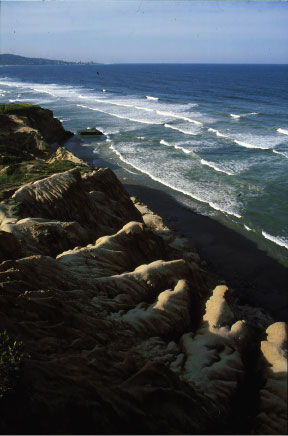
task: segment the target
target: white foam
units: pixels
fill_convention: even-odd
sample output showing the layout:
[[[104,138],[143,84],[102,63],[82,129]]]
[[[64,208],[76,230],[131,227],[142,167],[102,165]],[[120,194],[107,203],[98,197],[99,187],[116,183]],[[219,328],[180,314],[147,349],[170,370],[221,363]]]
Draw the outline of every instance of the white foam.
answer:
[[[234,216],[240,219],[241,217],[242,216],[234,212],[224,209],[220,208],[219,206],[212,202],[209,202],[209,205],[216,210],[221,211],[223,213]]]
[[[4,81],[0,81],[0,84],[3,85],[10,87],[21,87],[22,85],[22,83],[20,82]],[[6,92],[8,92],[7,90]]]
[[[160,115],[168,116],[184,120],[185,121],[199,125],[200,125],[204,124],[200,122],[192,119],[188,117],[183,116],[169,112],[167,112],[156,110],[156,112]]]
[[[42,88],[43,89],[35,88],[31,88],[35,91],[40,93],[44,93],[50,95],[54,97],[58,97],[57,96],[54,92],[53,94],[52,92]]]
[[[172,147],[179,150],[183,151],[185,154],[189,154],[193,153],[193,151],[177,145],[175,144],[171,144],[164,140],[160,140],[160,144],[170,147]]]
[[[215,133],[216,133],[216,136],[221,137],[229,138],[228,137],[228,136],[221,133],[217,130],[212,128],[209,128],[208,131]]]
[[[147,139],[143,136],[138,136],[135,138],[139,139],[143,139],[141,140]]]
[[[281,152],[277,150],[273,149],[273,152],[279,155],[281,155],[285,157],[286,158],[288,158],[288,152]]]
[[[106,92],[106,89],[102,89],[102,92]]]
[[[280,128],[279,129],[278,127],[277,132],[287,135],[288,135],[288,130]]]
[[[233,114],[231,112],[230,116],[235,119],[237,119],[241,118],[241,115]]]
[[[244,228],[248,231],[252,231],[252,229],[246,225],[244,223]]]
[[[116,134],[120,132],[120,130],[116,128],[112,128],[107,130],[104,128],[99,128],[100,132],[101,130],[104,135],[109,137],[108,135],[112,134]]]
[[[78,107],[82,107],[87,109],[104,113],[108,115],[116,117],[121,119],[125,119],[134,122],[146,124],[159,125],[163,124],[164,123],[158,122],[145,120],[141,120],[132,118],[126,116],[118,115],[120,114],[115,114],[99,109],[90,107],[83,105],[77,104]]]
[[[225,214],[232,215],[240,219],[241,217],[242,216],[232,211],[221,208],[216,204],[212,202],[210,202],[198,196],[194,193],[193,194],[183,189],[178,188],[163,180],[156,176],[155,176],[148,171],[142,168],[141,168],[137,165],[133,164],[124,158],[120,152],[115,148],[113,144],[111,144],[109,148],[118,156],[121,161],[131,166],[140,172],[147,175],[153,180],[158,182],[165,186],[166,186],[173,190],[181,193],[191,198],[203,203],[209,204],[212,208]]]
[[[239,141],[235,139],[233,141],[237,144],[243,147],[247,148],[256,149],[267,150],[271,149],[269,147],[259,146],[254,145],[241,141]]]
[[[93,97],[91,96],[79,95],[78,97],[83,99],[92,100],[93,98],[93,102],[95,101],[99,103],[101,103],[118,106],[123,107],[128,107],[132,108],[136,106],[129,104],[125,103],[121,103],[106,99],[107,98],[96,98],[94,95]]]
[[[184,120],[185,121],[199,125],[202,125],[202,123],[198,121],[191,118],[170,112],[156,110],[152,108],[136,105],[134,105],[130,103],[122,102],[111,100],[101,98],[101,99],[97,98],[93,98],[93,102],[94,101],[104,104],[108,104],[123,107],[136,108],[134,109],[141,110],[147,112],[156,112],[157,114]],[[87,96],[80,95],[79,98],[91,99],[91,97]]]
[[[66,98],[73,97],[77,97],[77,88],[70,86],[66,85],[46,84],[35,83],[27,82],[20,82],[8,80],[7,81],[3,80],[0,80],[0,84],[10,87],[22,88],[23,89],[28,89],[35,92],[48,94],[54,97],[62,97]]]
[[[146,99],[149,100],[157,101],[160,99],[158,97],[148,96],[146,96]]]
[[[250,113],[247,114],[249,115],[258,115],[260,113],[252,112]]]
[[[233,176],[234,174],[230,172],[220,168],[214,163],[213,162],[209,162],[203,159],[201,159],[201,164],[208,166],[219,172],[225,173],[225,174]]]
[[[147,107],[135,106],[131,106],[139,110],[142,110],[148,112],[154,112],[154,109],[146,108]]]
[[[137,173],[132,171],[127,169],[128,168],[124,168],[124,170],[131,174],[136,175],[140,175]]]
[[[174,126],[169,125],[171,124],[164,124],[164,127],[179,131],[180,132],[185,134],[194,135],[194,136],[198,134],[196,133],[191,131],[187,131],[176,127]]]
[[[275,243],[276,244],[285,248],[288,249],[288,239],[286,238],[281,238],[278,236],[274,237],[276,236],[271,235],[264,231],[262,231],[262,235],[267,239]]]

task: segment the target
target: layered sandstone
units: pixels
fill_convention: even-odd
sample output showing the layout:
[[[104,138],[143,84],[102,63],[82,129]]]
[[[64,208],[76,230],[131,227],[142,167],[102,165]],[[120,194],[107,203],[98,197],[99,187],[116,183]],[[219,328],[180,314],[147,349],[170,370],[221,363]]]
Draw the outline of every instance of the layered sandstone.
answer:
[[[4,393],[1,403],[0,428],[2,433],[13,434],[285,434],[286,430],[287,328],[284,323],[275,323],[260,309],[239,305],[231,290],[204,269],[199,257],[183,237],[176,235],[164,226],[160,218],[135,199],[131,200],[111,169],[81,170],[76,168],[25,185],[16,190],[11,199],[0,203],[0,245],[2,249],[0,261],[0,330],[8,332],[10,337],[22,342],[24,353],[14,388]]]

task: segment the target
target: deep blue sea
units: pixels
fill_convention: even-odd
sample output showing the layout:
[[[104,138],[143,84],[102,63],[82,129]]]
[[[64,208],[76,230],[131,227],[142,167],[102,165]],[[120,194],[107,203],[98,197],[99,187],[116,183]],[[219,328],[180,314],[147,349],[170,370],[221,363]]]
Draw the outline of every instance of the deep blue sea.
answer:
[[[95,151],[95,163],[99,154],[109,161],[121,166],[127,174],[138,176],[145,174],[145,180],[151,180],[184,204],[202,214],[208,215],[243,234],[257,243],[259,247],[283,263],[288,265],[288,65],[212,65],[178,64],[116,64],[106,65],[0,66],[0,102],[22,102],[38,104],[53,110],[56,117],[61,119],[65,128],[75,132],[80,128],[97,127],[106,134],[105,140],[90,139],[79,141],[79,147],[92,147]]]

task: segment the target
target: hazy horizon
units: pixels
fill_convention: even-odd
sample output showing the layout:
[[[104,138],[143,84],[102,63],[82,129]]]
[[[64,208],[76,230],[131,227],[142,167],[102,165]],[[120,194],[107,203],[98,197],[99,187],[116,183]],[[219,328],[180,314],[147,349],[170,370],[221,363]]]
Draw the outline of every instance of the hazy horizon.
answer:
[[[82,61],[81,59],[74,61],[65,60],[65,62],[71,62],[81,65],[81,61],[86,64],[90,62],[96,62],[90,65],[124,65],[128,64],[133,65],[149,64],[162,65],[162,64],[173,65],[173,64],[177,65],[181,64],[186,65],[257,65],[261,66],[261,65],[265,66],[274,65],[284,66],[288,65],[288,61],[287,63],[244,63],[246,62],[240,63],[235,62],[233,63],[225,62],[219,63],[221,62],[118,62],[108,63],[92,61]],[[63,61],[63,59],[58,58],[56,59],[39,57],[29,56],[24,56],[23,54],[5,53],[0,53],[0,55],[11,55],[24,57],[29,58],[42,59],[54,61]],[[23,66],[19,64],[20,65],[12,65],[15,66]],[[17,1],[15,0],[9,0],[12,1]],[[36,0],[30,0],[33,1],[38,1]],[[22,1],[28,1],[24,0]],[[61,64],[64,65],[66,64]]]

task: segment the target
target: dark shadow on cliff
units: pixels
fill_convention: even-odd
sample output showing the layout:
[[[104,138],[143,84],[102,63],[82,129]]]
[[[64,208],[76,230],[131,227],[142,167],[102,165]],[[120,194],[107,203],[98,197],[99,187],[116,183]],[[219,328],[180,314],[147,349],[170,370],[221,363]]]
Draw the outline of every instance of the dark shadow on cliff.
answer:
[[[174,231],[187,237],[192,246],[198,250],[202,259],[206,261],[209,270],[219,275],[219,278],[224,279],[230,287],[234,288],[243,302],[262,307],[270,313],[278,320],[283,321],[288,319],[287,302],[287,296],[288,270],[257,247],[255,243],[211,218],[197,214],[184,207],[165,192],[140,185],[123,184],[131,196],[136,196],[155,212],[163,218],[164,223]]]

